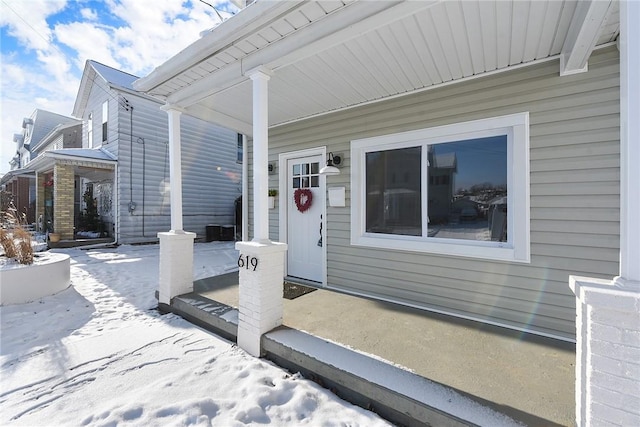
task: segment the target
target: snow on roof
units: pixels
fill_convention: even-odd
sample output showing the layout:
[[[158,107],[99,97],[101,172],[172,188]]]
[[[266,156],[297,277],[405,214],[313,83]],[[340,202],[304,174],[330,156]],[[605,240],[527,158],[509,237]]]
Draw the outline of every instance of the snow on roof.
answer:
[[[95,61],[90,60],[88,61],[98,74],[107,82],[112,85],[131,90],[134,90],[132,83],[139,78],[139,77],[105,65]]]
[[[42,146],[51,141],[52,138],[61,134],[65,130],[73,127],[82,125],[82,121],[73,119],[67,123],[61,123],[52,128],[50,131],[35,144],[31,144],[30,149],[32,152],[35,151]]]
[[[67,149],[50,150],[46,153],[50,153],[55,156],[62,156],[77,157],[81,158],[97,160],[115,161],[118,159],[116,157],[107,151],[102,149],[73,148],[65,148]]]
[[[28,144],[32,147],[37,146],[42,139],[53,129],[57,126],[61,124],[78,123],[78,121],[74,118],[49,111],[41,109],[35,109],[30,118],[32,121],[33,127],[27,140],[23,141],[25,145]]]

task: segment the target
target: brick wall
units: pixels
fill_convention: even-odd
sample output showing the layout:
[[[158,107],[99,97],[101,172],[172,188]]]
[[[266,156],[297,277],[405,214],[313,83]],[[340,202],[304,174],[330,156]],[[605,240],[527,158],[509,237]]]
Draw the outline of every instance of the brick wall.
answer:
[[[62,240],[73,239],[74,237],[74,166],[57,164],[54,167],[54,232],[59,233]]]
[[[284,274],[284,259],[287,248],[287,244],[277,243],[237,242],[235,247],[240,251],[239,272],[239,314],[237,342],[239,347],[256,357],[261,356],[261,336],[282,324],[283,312],[282,285]]]
[[[580,426],[601,425],[640,426],[640,293],[617,288],[609,282],[582,278],[572,278],[572,287],[578,298],[576,388],[576,401],[577,409],[576,424]]]

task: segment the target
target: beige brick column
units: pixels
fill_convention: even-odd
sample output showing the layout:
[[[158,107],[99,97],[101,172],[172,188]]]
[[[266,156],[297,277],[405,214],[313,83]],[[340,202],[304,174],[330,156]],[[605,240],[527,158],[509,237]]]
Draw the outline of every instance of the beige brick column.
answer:
[[[44,218],[44,213],[45,209],[44,206],[45,190],[44,186],[45,178],[45,173],[40,173],[36,172],[36,204],[35,219],[37,224],[40,217]]]
[[[74,166],[57,164],[54,167],[54,231],[59,234],[62,240],[74,239]]]

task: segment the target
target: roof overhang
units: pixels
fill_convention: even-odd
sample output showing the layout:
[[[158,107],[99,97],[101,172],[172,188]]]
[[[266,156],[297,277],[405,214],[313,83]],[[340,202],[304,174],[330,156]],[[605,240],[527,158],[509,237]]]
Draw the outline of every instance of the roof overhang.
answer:
[[[276,126],[369,103],[430,89],[491,73],[495,73],[552,59],[562,58],[562,75],[583,71],[593,49],[615,41],[619,33],[618,2],[614,1],[527,0],[519,1],[464,1],[460,0],[382,1],[343,0],[339,1],[259,1],[248,6],[134,84],[136,89],[176,106],[193,116],[251,135],[252,131],[252,86],[246,72],[261,66],[273,71],[269,84],[269,126]]]
[[[92,86],[95,80],[99,75],[91,65],[90,61],[86,61],[78,91],[72,113],[72,117],[81,118],[88,102],[90,95]]]
[[[0,185],[3,185],[19,177],[30,177],[34,176],[34,172],[30,170],[26,169],[16,169],[10,171],[6,173],[0,177]]]
[[[37,172],[45,172],[51,170],[57,164],[71,165],[86,168],[114,170],[118,161],[107,152],[99,149],[61,149],[57,150],[46,151],[39,156],[28,163],[27,169]]]
[[[77,126],[82,126],[82,121],[78,120],[70,123],[63,124],[59,124],[49,131],[35,146],[31,147],[31,151],[38,151],[38,148],[45,147],[49,144],[56,138],[62,134],[67,130]]]

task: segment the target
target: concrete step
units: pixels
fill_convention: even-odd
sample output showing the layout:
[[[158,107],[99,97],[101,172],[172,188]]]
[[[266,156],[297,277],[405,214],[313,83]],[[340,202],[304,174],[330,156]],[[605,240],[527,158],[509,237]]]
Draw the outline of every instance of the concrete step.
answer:
[[[512,425],[511,420],[483,406],[452,389],[414,374],[407,370],[370,356],[297,330],[283,326],[264,335],[262,341],[264,357],[292,372],[300,372],[303,376],[316,382],[345,400],[374,412],[398,426],[441,426],[450,427],[485,425]],[[172,312],[199,326],[234,342],[237,338],[238,310],[193,292],[173,299],[171,305],[159,304],[159,309],[164,312]]]

